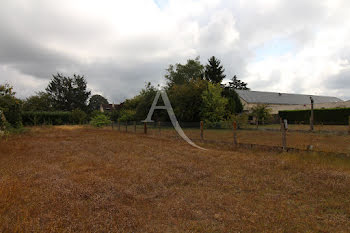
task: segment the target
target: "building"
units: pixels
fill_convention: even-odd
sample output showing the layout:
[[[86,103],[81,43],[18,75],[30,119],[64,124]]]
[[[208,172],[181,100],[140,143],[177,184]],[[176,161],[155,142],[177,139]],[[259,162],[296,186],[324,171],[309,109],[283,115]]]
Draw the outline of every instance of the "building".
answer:
[[[116,104],[112,103],[114,104],[101,104],[100,107],[100,112],[110,112],[114,110],[120,110],[122,108],[123,104],[124,103]]]
[[[279,111],[284,110],[297,110],[310,109],[311,105],[310,97],[312,97],[314,101],[314,109],[321,108],[350,107],[350,101],[344,101],[336,97],[324,96],[311,95],[297,94],[281,93],[269,92],[253,91],[243,90],[236,90],[237,94],[238,94],[243,105],[244,111],[250,111],[251,109],[259,104],[266,104],[271,110],[271,114],[278,114]]]

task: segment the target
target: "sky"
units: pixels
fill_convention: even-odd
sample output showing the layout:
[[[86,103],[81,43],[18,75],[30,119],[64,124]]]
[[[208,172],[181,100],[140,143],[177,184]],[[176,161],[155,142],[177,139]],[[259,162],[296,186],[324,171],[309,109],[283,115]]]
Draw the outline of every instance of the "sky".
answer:
[[[202,63],[206,64],[209,57],[216,56],[225,68],[226,82],[235,75],[248,84],[251,90],[334,96],[350,101],[350,1],[346,0],[229,0],[104,0],[0,0],[0,83],[8,83],[14,86],[18,98],[26,98],[46,88],[53,74],[59,72],[69,76],[76,74],[84,75],[93,94],[102,94],[112,103],[118,103],[137,94],[149,82],[155,85],[165,83],[164,76],[170,64],[185,63],[187,59],[193,59],[199,56]]]

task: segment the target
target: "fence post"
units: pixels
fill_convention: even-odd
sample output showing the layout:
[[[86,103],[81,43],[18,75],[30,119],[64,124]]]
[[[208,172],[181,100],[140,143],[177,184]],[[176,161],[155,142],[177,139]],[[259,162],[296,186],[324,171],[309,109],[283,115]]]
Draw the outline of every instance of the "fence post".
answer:
[[[159,120],[158,123],[159,135],[161,135],[161,122]]]
[[[136,133],[136,121],[134,121],[134,133]]]
[[[147,124],[148,123],[144,122],[144,134],[147,134]]]
[[[311,105],[311,109],[310,124],[310,131],[313,131],[314,129],[314,101],[312,97],[310,95]]]
[[[127,133],[128,131],[128,121],[126,121],[125,124],[126,128],[125,129]]]
[[[348,124],[349,126],[348,131],[349,136],[350,134],[350,117],[349,115]]]
[[[203,128],[204,124],[203,121],[200,121],[200,136],[202,141],[204,139],[204,135]]]
[[[114,121],[111,122],[112,130],[114,129]]]
[[[236,148],[237,144],[237,137],[236,133],[237,127],[237,122],[235,121],[233,121],[233,133],[234,145]]]
[[[286,151],[287,145],[285,144],[287,144],[286,140],[286,136],[287,126],[288,128],[287,124],[287,120],[285,120],[287,119],[283,120],[281,124],[282,130],[282,145],[283,151]]]
[[[118,120],[118,131],[120,131],[120,120]]]

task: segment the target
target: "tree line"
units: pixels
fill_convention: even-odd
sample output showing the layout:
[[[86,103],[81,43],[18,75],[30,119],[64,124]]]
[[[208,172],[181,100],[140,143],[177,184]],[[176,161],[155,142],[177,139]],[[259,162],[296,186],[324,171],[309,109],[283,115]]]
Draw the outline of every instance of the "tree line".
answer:
[[[249,90],[246,83],[243,82],[235,76],[226,84],[221,84],[225,76],[225,70],[221,64],[220,60],[212,56],[206,65],[201,64],[198,57],[194,59],[190,59],[184,64],[178,63],[167,68],[165,76],[166,84],[163,88],[167,92],[175,113],[179,121],[191,122],[203,120],[209,122],[216,122],[229,119],[236,114],[242,112],[243,108],[242,104],[235,90],[238,89]],[[0,110],[3,114],[2,119],[6,118],[8,123],[13,127],[19,127],[22,125],[21,116],[25,116],[27,119],[40,117],[39,112],[43,112],[45,116],[55,116],[54,112],[70,112],[73,123],[82,123],[100,115],[99,109],[101,104],[108,104],[108,100],[101,95],[91,95],[91,93],[87,88],[87,82],[84,76],[75,74],[71,77],[58,73],[53,76],[45,90],[37,93],[23,100],[16,98],[12,88],[9,84],[0,85]],[[137,96],[123,101],[123,107],[104,114],[106,116],[105,120],[136,121],[145,119],[159,87],[147,83]],[[165,121],[169,120],[166,111],[155,111],[153,119]],[[58,124],[62,122],[58,120],[52,124]],[[158,105],[162,104],[160,98]],[[63,116],[63,113],[57,115]]]

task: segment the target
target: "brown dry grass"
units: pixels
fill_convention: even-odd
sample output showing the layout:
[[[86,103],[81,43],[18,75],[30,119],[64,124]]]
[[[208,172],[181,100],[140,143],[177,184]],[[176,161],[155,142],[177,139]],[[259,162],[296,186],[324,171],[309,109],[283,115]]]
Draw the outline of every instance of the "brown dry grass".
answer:
[[[313,150],[319,151],[350,154],[350,135],[323,134],[315,133],[287,132],[287,146],[289,147],[306,150],[309,145],[313,145]],[[237,130],[237,141],[240,143],[254,144],[274,146],[282,146],[282,133],[278,131],[245,130]],[[228,129],[223,129],[219,130],[213,129],[206,129],[204,132],[204,139],[213,141],[233,143],[233,131]],[[196,140],[200,139],[200,129],[185,129],[184,131],[189,138]],[[175,130],[169,128],[167,129],[162,129],[160,136],[164,138],[172,137],[176,137],[176,134]],[[155,137],[159,137],[159,130],[152,128],[148,130],[150,135]],[[142,129],[138,129],[138,133],[143,133]]]
[[[207,151],[202,151],[191,147],[184,142],[171,139],[157,139],[139,134],[123,133],[107,129],[52,127],[48,128],[35,128],[26,134],[14,136],[0,142],[0,231],[11,232],[350,232],[350,163],[348,158],[321,157],[317,155],[295,154],[278,154],[253,151],[232,151],[213,148]]]

